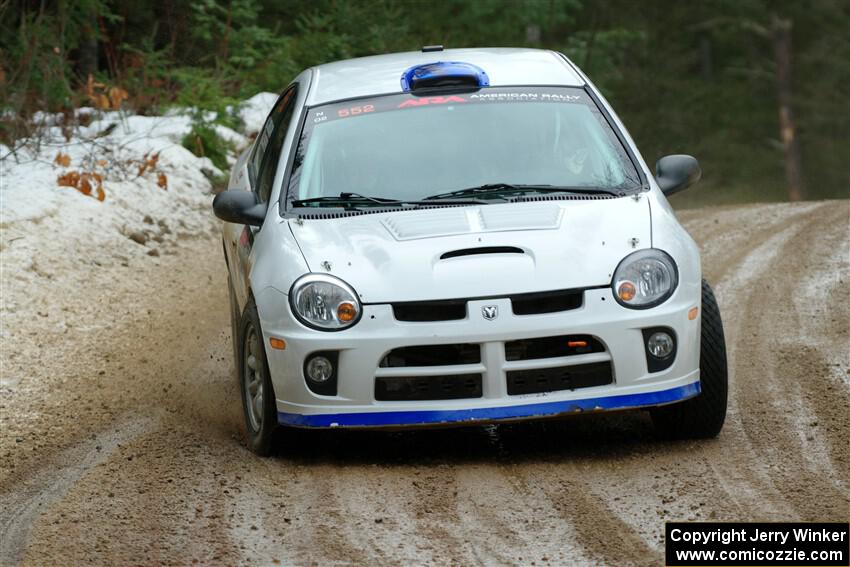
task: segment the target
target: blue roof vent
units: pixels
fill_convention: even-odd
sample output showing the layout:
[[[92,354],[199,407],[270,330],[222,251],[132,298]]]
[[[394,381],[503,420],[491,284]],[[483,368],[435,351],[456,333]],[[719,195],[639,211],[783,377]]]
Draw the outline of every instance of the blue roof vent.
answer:
[[[440,61],[411,67],[402,74],[401,81],[402,90],[406,92],[447,88],[470,88],[475,89],[489,86],[489,79],[485,71],[479,67],[468,63],[460,62],[446,62]]]

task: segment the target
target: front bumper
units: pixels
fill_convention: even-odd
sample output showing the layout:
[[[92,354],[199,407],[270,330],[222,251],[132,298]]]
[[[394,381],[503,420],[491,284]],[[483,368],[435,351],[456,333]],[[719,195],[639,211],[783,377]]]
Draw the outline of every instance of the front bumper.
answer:
[[[587,412],[620,410],[655,407],[687,399],[700,394],[700,384],[697,380],[686,385],[659,391],[630,394],[505,406],[500,407],[417,411],[418,410],[320,414],[306,414],[278,412],[279,423],[292,426],[313,428],[346,427],[387,427],[485,423],[545,418]]]
[[[413,323],[396,321],[391,305],[365,305],[362,320],[348,331],[329,333],[307,329],[291,318],[285,294],[269,287],[256,297],[265,339],[276,337],[286,339],[286,350],[266,349],[277,401],[278,419],[281,424],[302,427],[390,427],[472,423],[543,418],[572,413],[653,407],[683,400],[699,394],[699,341],[700,317],[689,321],[688,310],[700,306],[700,290],[684,285],[663,305],[639,312],[617,305],[609,288],[585,290],[583,306],[575,310],[537,315],[513,315],[509,299],[470,300],[465,320]],[[383,401],[375,399],[375,376],[432,376],[465,372],[482,374],[482,397],[462,399],[415,401]],[[508,395],[506,378],[508,371],[578,365],[610,361],[614,382],[603,386],[521,395]],[[473,365],[434,366],[410,368],[379,368],[379,363],[389,351],[401,347],[475,342],[481,346],[481,362]],[[506,360],[504,342],[515,340],[575,334],[590,335],[602,341],[606,351],[565,357],[515,361]],[[337,396],[320,396],[307,389],[302,370],[305,358],[314,351],[339,350]],[[669,326],[676,334],[677,350],[673,364],[662,372],[648,372],[642,328]],[[482,306],[497,306],[499,317],[488,321],[482,315]]]

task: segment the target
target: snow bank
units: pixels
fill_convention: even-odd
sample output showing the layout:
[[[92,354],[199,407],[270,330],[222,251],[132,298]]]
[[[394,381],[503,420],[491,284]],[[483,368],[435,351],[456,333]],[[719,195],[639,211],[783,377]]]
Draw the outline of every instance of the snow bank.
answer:
[[[0,190],[0,222],[5,224],[38,219],[59,214],[70,221],[95,211],[101,223],[119,228],[135,228],[147,213],[172,221],[186,218],[185,206],[193,207],[208,199],[211,186],[206,175],[222,175],[207,158],[198,158],[180,145],[180,140],[190,129],[189,120],[181,117],[167,118],[132,117],[122,122],[109,122],[110,116],[104,118],[81,130],[80,136],[67,141],[52,138],[22,149],[3,160]],[[94,194],[88,197],[73,187],[59,185],[59,178],[74,173],[92,175],[92,186],[97,184],[98,176],[103,190],[101,203]],[[85,131],[104,126],[118,124],[110,134],[96,138]],[[138,172],[156,155],[156,166]]]
[[[164,116],[141,116],[118,112],[97,112],[91,109],[78,109],[77,114],[88,114],[95,117],[87,126],[76,128],[67,141],[59,124],[60,116],[40,114],[33,118],[42,127],[40,139],[24,140],[24,145],[13,154],[9,148],[0,147],[0,221],[3,225],[59,215],[72,224],[95,213],[101,227],[108,226],[125,233],[143,229],[145,216],[172,225],[182,224],[195,229],[208,218],[211,186],[209,177],[223,175],[207,158],[197,157],[181,146],[181,139],[192,129],[190,112],[171,112]],[[261,93],[248,100],[238,110],[245,125],[243,133],[219,125],[215,126],[217,134],[242,149],[251,141],[247,134],[258,131],[277,96],[270,93]],[[102,184],[103,200],[99,201],[95,192],[88,196],[74,188],[58,185],[59,177],[73,172],[98,176]],[[93,176],[91,186],[98,180]]]

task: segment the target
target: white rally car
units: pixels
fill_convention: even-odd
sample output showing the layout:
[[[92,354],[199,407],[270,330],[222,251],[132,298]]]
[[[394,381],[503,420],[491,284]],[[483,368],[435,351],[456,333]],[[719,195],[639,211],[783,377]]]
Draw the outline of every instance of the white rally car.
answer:
[[[727,383],[725,345],[718,306],[702,275],[698,247],[676,219],[665,197],[697,181],[701,174],[695,158],[683,155],[664,156],[651,172],[611,107],[584,74],[561,53],[526,49],[431,49],[329,63],[303,71],[282,93],[255,142],[234,167],[229,190],[216,195],[213,207],[223,225],[223,243],[229,278],[234,347],[250,448],[267,455],[278,425],[317,428],[457,425],[542,418],[585,412],[648,408],[659,431],[673,437],[712,437],[720,432],[726,413]]]

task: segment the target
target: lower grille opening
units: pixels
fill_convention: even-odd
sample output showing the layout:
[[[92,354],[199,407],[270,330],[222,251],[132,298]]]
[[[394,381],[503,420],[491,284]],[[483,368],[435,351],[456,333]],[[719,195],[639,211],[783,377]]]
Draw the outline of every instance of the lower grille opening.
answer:
[[[610,362],[605,362],[553,368],[511,371],[507,372],[507,389],[509,395],[516,395],[571,390],[606,385],[613,383],[613,376]]]
[[[565,335],[563,336],[548,337],[510,341],[505,343],[505,352],[506,360],[510,361],[552,358],[592,353],[605,352],[604,345],[597,339],[589,335]]]
[[[400,347],[389,352],[380,362],[379,366],[384,368],[393,367],[431,366],[439,366],[465,364],[476,364],[481,362],[480,346],[476,344],[449,344],[447,345],[431,345]]]
[[[512,310],[515,315],[527,315],[549,313],[571,310],[581,307],[583,302],[583,290],[560,290],[556,291],[530,293],[511,296]]]
[[[399,321],[414,322],[447,321],[465,319],[467,312],[467,301],[464,299],[456,300],[443,300],[416,302],[410,302],[396,303],[392,304],[395,319]]]
[[[482,374],[466,374],[460,375],[424,376],[412,377],[377,377],[375,383],[375,399],[379,401],[412,401],[445,400],[482,397]]]

